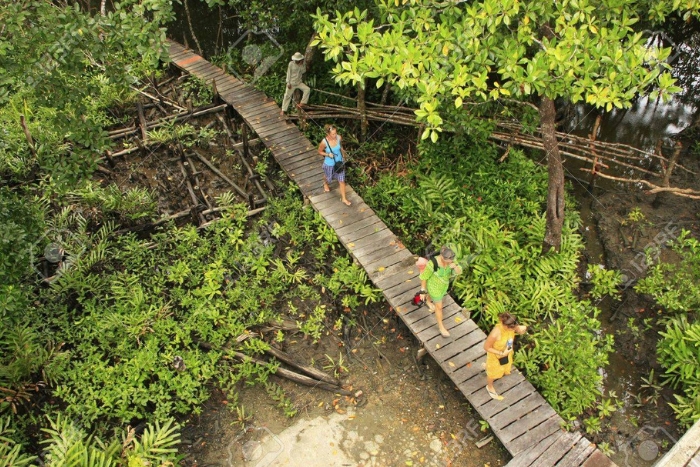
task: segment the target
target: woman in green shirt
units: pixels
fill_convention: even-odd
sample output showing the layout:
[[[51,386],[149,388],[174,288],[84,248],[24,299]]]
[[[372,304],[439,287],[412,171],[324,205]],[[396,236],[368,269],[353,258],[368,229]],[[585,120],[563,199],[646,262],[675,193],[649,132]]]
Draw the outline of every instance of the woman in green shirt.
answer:
[[[443,298],[446,294],[452,277],[462,273],[462,269],[458,264],[454,262],[455,254],[450,248],[443,246],[440,251],[440,254],[436,257],[437,263],[437,270],[435,270],[434,262],[430,260],[419,277],[421,280],[421,292],[430,310],[435,312],[437,322],[440,333],[444,337],[449,337],[449,333],[442,323]]]

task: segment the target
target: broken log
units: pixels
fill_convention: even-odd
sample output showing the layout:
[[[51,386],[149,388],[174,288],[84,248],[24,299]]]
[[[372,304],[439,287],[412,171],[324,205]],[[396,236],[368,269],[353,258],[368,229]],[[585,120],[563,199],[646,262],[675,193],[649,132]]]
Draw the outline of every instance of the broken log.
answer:
[[[303,373],[314,378],[340,387],[342,383],[337,379],[315,368],[297,363],[293,360],[291,356],[278,349],[271,346],[267,352],[279,360],[297,369]]]
[[[279,367],[275,373],[276,375],[306,386],[314,387],[335,393],[347,396],[353,396],[353,393],[342,388],[325,382],[316,380],[310,377],[296,373],[292,371]],[[251,361],[257,364],[266,365],[267,362],[248,356],[239,352],[233,352],[234,356],[243,361]]]

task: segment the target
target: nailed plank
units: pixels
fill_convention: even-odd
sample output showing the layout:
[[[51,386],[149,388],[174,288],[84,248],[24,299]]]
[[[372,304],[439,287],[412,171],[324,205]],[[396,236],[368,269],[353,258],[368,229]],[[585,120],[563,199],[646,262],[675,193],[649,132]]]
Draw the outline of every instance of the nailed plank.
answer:
[[[377,233],[389,230],[386,225],[377,218],[374,218],[372,222],[363,226],[356,224],[349,225],[347,230],[342,233],[340,232],[336,232],[341,240],[349,243],[352,242],[358,242],[367,237]],[[331,191],[330,194],[337,200],[338,194]]]
[[[513,422],[503,428],[493,427],[494,432],[499,431],[499,438],[505,440],[505,443],[516,438],[520,437],[544,422],[552,418],[556,418],[557,420],[561,420],[553,409],[547,405],[542,405],[527,413],[528,416],[524,416]]]
[[[559,431],[562,431],[560,426],[561,418],[557,416],[548,419],[539,425],[533,428],[523,436],[507,441],[502,444],[507,448],[513,457],[526,449],[531,447],[537,440],[545,438]]]
[[[435,352],[433,356],[438,363],[441,363],[463,352],[482,341],[480,333],[476,331],[480,328],[471,320],[467,320],[469,330],[460,336],[449,345]]]
[[[340,237],[345,236],[355,236],[358,238],[372,233],[380,229],[386,228],[385,224],[375,216],[373,216],[360,222],[347,225],[336,229],[336,232]],[[331,192],[330,195],[337,196]]]
[[[495,381],[494,386],[498,394],[504,396],[504,400],[500,401],[495,401],[490,397],[486,391],[478,391],[472,394],[469,400],[470,402],[477,410],[481,415],[481,408],[487,404],[492,405],[491,402],[498,402],[504,406],[509,405],[505,398],[508,390],[515,388],[517,386],[524,381],[524,377],[519,373],[515,373],[505,377],[501,378]],[[503,427],[504,423],[499,425]]]
[[[486,384],[484,371],[482,365],[485,361],[485,353],[481,345],[476,345],[448,361],[454,362],[454,366],[450,365],[452,372],[448,374],[458,387],[463,384],[470,381],[473,377],[483,378],[483,384]]]
[[[571,451],[582,436],[578,433],[560,432],[562,433],[558,438],[537,460],[537,467],[552,467],[558,463],[569,451]]]
[[[563,467],[574,466],[578,466],[585,462],[585,461],[596,449],[595,445],[589,441],[589,440],[582,436],[573,448],[556,464]]]
[[[531,447],[528,448],[517,455],[505,466],[507,467],[536,467],[538,457],[563,435],[566,433],[560,430],[542,439]]]
[[[506,408],[510,410],[519,410],[519,405],[527,410],[533,409],[542,402],[539,398],[533,398],[527,399],[536,392],[530,383],[523,378],[518,384],[505,391],[499,388],[496,390],[505,397],[503,401],[492,401],[480,407],[479,411],[482,416],[492,417],[501,412]],[[526,406],[530,403],[530,407]]]
[[[530,395],[517,401],[511,409],[505,412],[499,413],[493,420],[493,427],[497,429],[504,428],[516,421],[525,418],[542,407],[548,407],[545,400],[536,392],[532,392]]]

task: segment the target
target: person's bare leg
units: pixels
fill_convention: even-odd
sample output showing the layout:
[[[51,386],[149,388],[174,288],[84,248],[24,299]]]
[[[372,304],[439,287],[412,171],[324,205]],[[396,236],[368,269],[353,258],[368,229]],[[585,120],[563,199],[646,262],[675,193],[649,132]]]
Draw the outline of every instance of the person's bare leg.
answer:
[[[493,385],[495,380],[492,378],[487,377],[487,391],[492,398],[496,400],[503,400],[503,396],[498,395]]]
[[[344,182],[339,182],[340,191],[341,195],[341,201],[345,204],[349,206],[351,205],[351,201],[347,200],[346,193],[346,183]]]
[[[451,335],[444,326],[442,321],[443,315],[442,311],[443,307],[442,304],[442,300],[435,303],[435,312],[436,318],[440,333],[444,337],[448,337]]]
[[[330,191],[330,187],[328,182],[324,176],[324,181],[323,185],[324,189],[324,192],[328,192]]]

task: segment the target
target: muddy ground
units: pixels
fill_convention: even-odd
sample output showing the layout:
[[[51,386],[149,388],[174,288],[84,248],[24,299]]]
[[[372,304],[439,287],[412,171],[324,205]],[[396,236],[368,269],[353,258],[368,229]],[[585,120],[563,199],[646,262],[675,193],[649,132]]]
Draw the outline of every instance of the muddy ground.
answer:
[[[489,435],[480,431],[479,419],[465,399],[435,363],[428,357],[419,365],[415,360],[418,344],[386,305],[377,305],[367,310],[364,322],[354,330],[351,349],[343,346],[342,336],[330,329],[317,345],[299,336],[290,339],[286,351],[305,363],[315,362],[320,369],[327,363],[326,354],[337,361],[339,353],[344,355],[346,370],[342,372],[345,386],[360,397],[344,397],[322,390],[305,387],[273,376],[299,411],[294,418],[287,418],[260,386],[241,388],[239,403],[252,417],[242,424],[221,393],[217,393],[207,404],[201,416],[190,419],[184,432],[186,458],[184,466],[253,466],[264,465],[313,466],[317,465],[384,466],[497,466],[506,464],[508,455],[495,439],[480,450],[474,444]],[[302,435],[304,431],[312,432],[319,423],[325,428],[310,438]],[[262,438],[272,436],[283,439],[265,447]],[[316,463],[302,456],[310,450],[315,451]],[[264,458],[278,449],[282,451],[274,460]],[[295,435],[291,438],[284,435],[289,428]],[[256,454],[255,446],[264,446]]]

